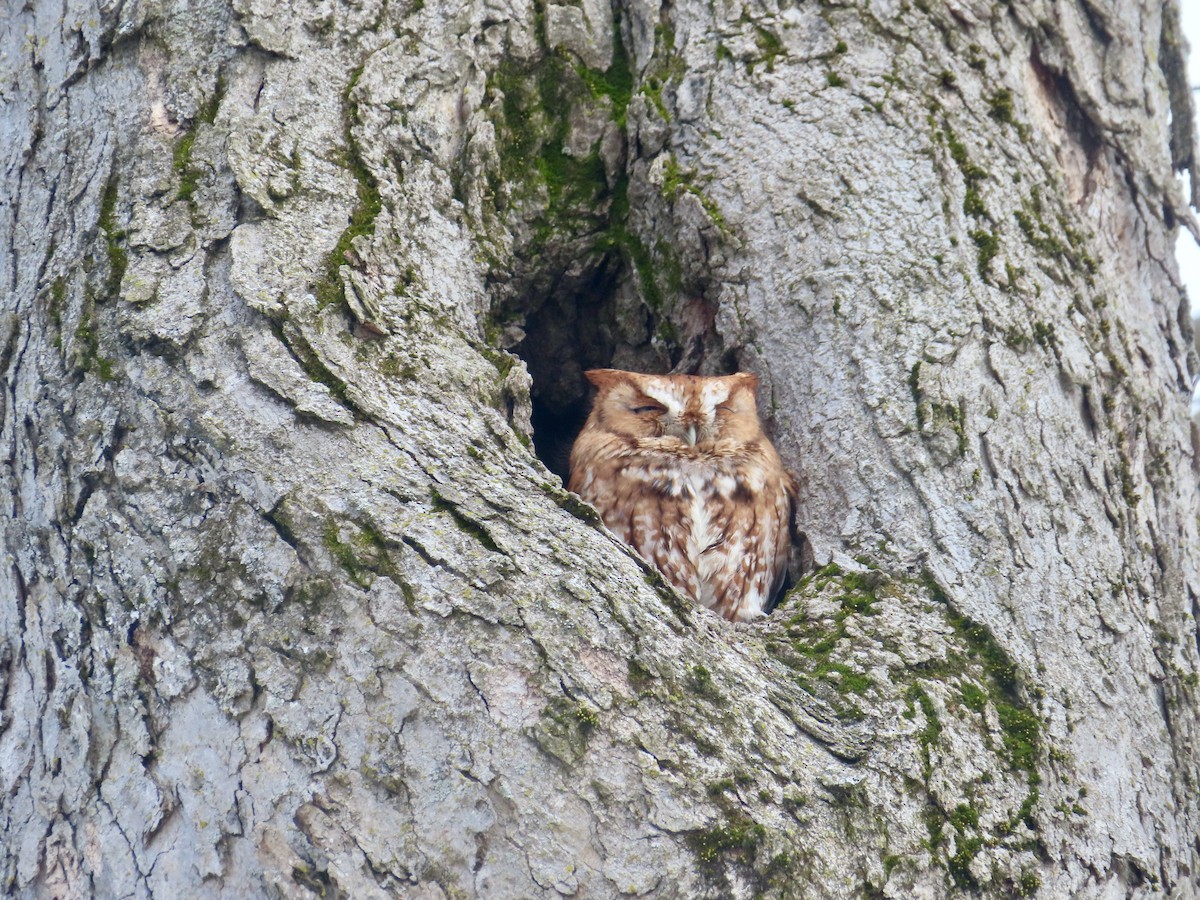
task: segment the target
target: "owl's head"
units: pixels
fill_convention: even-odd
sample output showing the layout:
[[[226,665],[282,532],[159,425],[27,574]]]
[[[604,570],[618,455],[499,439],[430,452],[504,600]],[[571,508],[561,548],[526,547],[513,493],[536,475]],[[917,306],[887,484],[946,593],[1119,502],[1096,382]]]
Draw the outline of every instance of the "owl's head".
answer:
[[[749,441],[762,434],[755,398],[757,377],[749,373],[712,377],[676,375],[672,376],[643,374],[611,369],[585,371],[585,376],[598,392],[593,405],[592,420],[606,431],[638,438],[674,438],[688,447],[702,449],[718,440]]]

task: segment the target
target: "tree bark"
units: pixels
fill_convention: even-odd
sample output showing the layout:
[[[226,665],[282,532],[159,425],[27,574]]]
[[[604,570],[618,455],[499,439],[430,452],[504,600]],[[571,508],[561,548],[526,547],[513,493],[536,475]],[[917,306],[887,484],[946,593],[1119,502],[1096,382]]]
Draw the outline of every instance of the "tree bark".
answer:
[[[1187,408],[1196,352],[1171,247],[1186,210],[1173,172],[1195,165],[1176,4],[1145,0],[679,3],[206,0],[198,4],[28,2],[5,21],[0,439],[5,563],[0,568],[0,883],[13,896],[692,897],[1196,896],[1200,869],[1197,444]],[[561,487],[562,455],[586,402],[581,369],[608,364],[662,371],[756,371],[774,440],[802,485],[797,524],[811,568],[766,621],[736,627],[684,602]]]

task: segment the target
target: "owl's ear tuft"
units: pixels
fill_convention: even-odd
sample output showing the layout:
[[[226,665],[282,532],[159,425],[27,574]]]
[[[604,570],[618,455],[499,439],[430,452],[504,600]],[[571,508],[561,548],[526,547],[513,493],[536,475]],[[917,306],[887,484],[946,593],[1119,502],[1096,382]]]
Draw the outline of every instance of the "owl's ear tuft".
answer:
[[[596,388],[602,390],[610,386],[617,381],[622,380],[627,376],[627,373],[613,369],[595,369],[588,370],[583,373],[586,379]]]
[[[753,391],[757,389],[759,382],[757,375],[747,372],[739,372],[730,377],[736,379],[737,387],[744,387]]]

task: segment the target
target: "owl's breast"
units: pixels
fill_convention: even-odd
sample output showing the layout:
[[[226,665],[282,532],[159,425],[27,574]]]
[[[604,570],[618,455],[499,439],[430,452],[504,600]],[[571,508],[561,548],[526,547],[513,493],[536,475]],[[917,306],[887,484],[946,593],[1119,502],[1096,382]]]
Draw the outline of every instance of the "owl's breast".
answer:
[[[651,490],[663,497],[681,500],[690,500],[697,496],[697,489],[702,483],[697,480],[693,474],[679,469],[655,468],[644,480]]]
[[[643,485],[662,497],[689,500],[700,498],[725,500],[740,503],[748,502],[765,488],[762,473],[726,459],[714,459],[698,456],[691,458],[673,458],[665,460],[657,457],[630,460],[623,472],[624,476]]]

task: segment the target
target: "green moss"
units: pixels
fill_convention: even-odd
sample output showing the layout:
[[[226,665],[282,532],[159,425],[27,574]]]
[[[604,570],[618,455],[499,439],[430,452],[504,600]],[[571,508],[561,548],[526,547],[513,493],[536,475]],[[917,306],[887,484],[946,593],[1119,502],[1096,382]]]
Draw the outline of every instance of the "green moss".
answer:
[[[1059,347],[1059,340],[1053,323],[1039,321],[1034,323],[1033,328],[1033,339],[1043,348],[1054,350]]]
[[[970,160],[965,146],[952,129],[948,122],[944,122],[941,134],[945,141],[953,160],[963,176],[965,187],[963,205],[964,213],[975,218],[991,220],[979,187],[980,182],[988,178],[988,173]],[[981,229],[969,232],[979,249],[979,267],[980,275],[985,278],[989,276],[991,262],[998,250],[998,240],[994,234]]]
[[[1036,785],[1040,779],[1037,770],[1041,743],[1040,722],[1021,696],[1022,687],[1016,665],[986,627],[950,608],[944,592],[927,573],[924,579],[934,600],[947,605],[947,619],[958,637],[968,649],[968,656],[982,665],[988,688],[987,694],[996,710],[1006,757],[1014,768],[1025,772],[1030,785]]]
[[[955,435],[957,443],[956,449],[959,456],[965,456],[968,448],[968,442],[965,427],[965,411],[962,406],[946,403],[929,403],[930,416],[933,427],[936,428],[940,425],[948,425]]]
[[[928,836],[927,847],[932,851],[936,851],[945,841],[945,816],[937,806],[929,805],[922,813],[922,817],[926,826]]]
[[[499,547],[483,525],[465,513],[456,505],[448,501],[435,490],[431,490],[431,496],[434,509],[448,513],[462,532],[472,537],[487,550],[496,553],[502,552]]]
[[[339,535],[339,529],[336,523],[330,522],[327,526],[323,536],[325,545],[335,560],[347,573],[355,584],[365,589],[370,588],[370,580],[364,576],[365,567],[361,565],[355,556],[351,545],[341,542]]]
[[[1024,201],[1021,209],[1013,213],[1020,229],[1028,242],[1037,252],[1046,257],[1062,261],[1079,273],[1090,283],[1098,268],[1096,260],[1085,251],[1087,240],[1081,233],[1070,227],[1065,217],[1060,215],[1056,221],[1065,243],[1044,218],[1044,204],[1038,189],[1034,187],[1028,200]]]
[[[978,881],[970,870],[970,864],[982,848],[983,844],[982,838],[978,835],[967,837],[960,833],[956,838],[954,854],[948,858],[948,870],[956,886],[962,890],[976,890],[979,886]]]
[[[189,130],[182,135],[176,143],[173,152],[174,167],[179,175],[179,186],[175,199],[190,201],[197,186],[200,174],[199,170],[190,167],[190,159],[196,137],[195,130]]]
[[[695,195],[700,199],[702,206],[712,222],[722,231],[727,231],[726,221],[716,202],[704,194],[694,190]]]
[[[690,185],[691,180],[694,176],[694,171],[690,170],[685,173],[673,154],[668,154],[664,167],[662,191],[664,197],[671,201],[677,200],[682,192]]]
[[[226,91],[226,85],[223,76],[218,76],[215,87],[213,92],[198,113],[197,120],[206,124],[213,124]]]
[[[869,616],[877,615],[877,610],[873,607],[878,598],[872,593],[873,588],[867,578],[857,573],[847,573],[842,576],[842,585],[846,592],[837,598],[842,610],[846,615],[853,613]]]
[[[717,204],[703,192],[696,182],[697,175],[695,169],[683,169],[673,155],[668,155],[664,168],[662,194],[667,201],[675,202],[685,192],[697,197],[712,222],[721,230],[725,230],[725,219]],[[678,264],[670,253],[665,251],[669,250],[666,244],[660,242],[655,249],[666,265],[674,264],[674,281],[679,282]],[[668,273],[668,282],[672,274]]]
[[[826,80],[829,87],[835,88],[845,86],[846,82],[839,74],[831,70],[826,73]]]
[[[967,804],[959,804],[949,817],[949,821],[960,831],[969,828],[978,829],[979,823],[979,814],[974,808]]]
[[[612,103],[614,121],[623,129],[626,123],[626,111],[632,95],[633,77],[620,29],[619,21],[614,21],[613,36],[613,55],[609,68],[602,72],[580,65],[576,66],[576,71],[586,84],[593,97],[607,97]]]
[[[538,86],[541,82],[535,77],[535,73],[510,60],[505,60],[489,77],[489,87],[503,94],[500,110],[505,139],[500,145],[502,173],[508,181],[516,183],[527,179],[529,169],[533,164],[539,141],[544,127],[539,109],[542,102],[538,95]]]
[[[660,22],[654,26],[655,40],[655,54],[660,53],[667,56],[674,54],[676,50],[676,41],[674,28],[670,25],[664,22]]]
[[[985,180],[988,176],[988,172],[970,161],[965,145],[961,141],[946,121],[943,125],[943,134],[952,158],[967,182]]]
[[[623,228],[629,204],[621,210],[627,179],[622,171],[619,182],[611,190],[597,145],[582,159],[565,152],[572,109],[590,95],[611,97],[615,116],[622,124],[632,83],[627,56],[616,32],[614,36],[614,62],[604,74],[568,63],[564,53],[549,53],[534,64],[520,64],[509,59],[489,77],[489,86],[503,94],[498,125],[500,166],[499,176],[508,189],[499,195],[535,204],[534,236],[523,252],[537,254],[558,234],[598,234],[594,249],[600,255],[618,247],[646,282],[643,274],[652,270],[646,249]]]
[[[1040,799],[1040,792],[1036,786],[1032,786],[1016,813],[1000,830],[1005,833],[1011,833],[1019,824],[1023,824],[1031,830],[1037,831],[1037,825],[1032,814]]]
[[[542,491],[553,500],[559,506],[574,516],[590,525],[597,526],[601,525],[601,518],[594,508],[571,493],[556,485],[546,482],[539,484]]]
[[[661,239],[655,243],[654,254],[660,262],[660,271],[668,293],[673,296],[683,295],[684,287],[682,265],[677,255],[666,241]]]
[[[606,189],[606,180],[604,164],[596,150],[583,159],[578,159],[563,152],[561,143],[551,142],[544,148],[536,163],[538,171],[547,187],[552,208],[558,208],[563,205],[587,205],[593,203]]]
[[[913,683],[905,694],[911,710],[913,704],[919,705],[924,717],[925,724],[918,736],[918,742],[921,748],[924,776],[927,782],[932,772],[931,748],[939,741],[943,728],[931,699],[922,687]]]
[[[1086,244],[1086,238],[1078,231],[1070,227],[1065,216],[1060,214],[1056,218],[1059,225],[1071,246],[1076,249],[1082,249]],[[1091,271],[1095,271],[1094,266],[1094,261],[1089,259],[1093,266]]]
[[[323,385],[328,389],[331,396],[341,405],[356,415],[357,411],[349,398],[347,384],[329,369],[299,329],[290,327],[286,328],[272,321],[271,326],[279,340],[288,347],[305,372],[312,381]]]
[[[582,92],[570,78],[572,71],[561,54],[550,54],[533,70],[525,70],[508,63],[501,67],[499,79],[505,94],[504,109],[508,136],[513,143],[512,152],[523,160],[523,166],[531,163],[547,189],[551,218],[576,206],[592,207],[606,188],[604,167],[596,149],[582,160],[566,154],[563,149],[568,136],[570,108]],[[614,114],[623,118],[632,81],[623,52],[620,67],[615,61],[608,71],[620,68],[623,75],[610,81],[606,77],[580,66],[573,71],[590,75],[589,89],[614,98]],[[546,221],[542,228],[549,229],[552,222]],[[528,177],[528,172],[522,172],[520,180]]]
[[[848,666],[839,663],[829,662],[823,662],[814,669],[814,676],[828,680],[833,681],[838,691],[844,693],[864,694],[871,688],[873,683],[869,677],[864,674],[856,672]],[[832,674],[838,675],[836,679],[828,678]]]
[[[1041,880],[1037,873],[1031,870],[1024,870],[1017,883],[1017,888],[1018,896],[1023,897],[1031,897],[1036,894],[1041,885]]]
[[[496,368],[501,381],[505,379],[517,363],[517,359],[511,354],[486,345],[475,348]]]
[[[1039,756],[1040,724],[1036,716],[1028,710],[1013,702],[993,698],[993,700],[1001,726],[1003,742],[1010,762],[1016,767],[1029,773],[1031,779],[1038,779],[1036,768]]]
[[[638,556],[634,555],[634,559],[642,568],[645,583],[654,590],[659,597],[675,616],[679,623],[685,627],[693,625],[692,614],[695,608],[693,604],[682,599],[676,590],[668,584],[657,567],[644,561]]]
[[[313,577],[305,580],[298,585],[291,594],[292,598],[302,605],[309,613],[314,613],[323,607],[326,602],[334,595],[334,584],[324,577]]]
[[[127,235],[126,231],[118,227],[116,220],[116,207],[118,196],[118,181],[115,173],[108,181],[101,202],[99,225],[105,236],[109,269],[103,290],[104,296],[117,298],[128,264],[128,254],[122,243]]]
[[[964,195],[963,208],[964,213],[976,217],[985,217],[988,215],[980,194],[976,186],[969,181]]]
[[[991,277],[991,263],[999,251],[999,241],[997,235],[982,229],[969,231],[969,235],[977,247],[977,268],[980,276],[986,280]]]
[[[1031,245],[1039,252],[1050,257],[1060,258],[1066,256],[1066,247],[1052,235],[1045,223],[1031,215],[1025,210],[1018,210],[1013,214],[1022,232]]]
[[[686,685],[691,692],[705,699],[715,703],[721,703],[725,701],[725,695],[715,686],[710,673],[703,665],[696,665],[690,671],[686,680]]]
[[[989,106],[989,115],[998,121],[1008,124],[1014,124],[1013,113],[1013,96],[1011,91],[1007,89],[1000,89],[986,99]]]
[[[368,522],[345,522],[340,526],[335,520],[329,520],[323,533],[323,543],[339,566],[345,571],[354,585],[369,590],[374,576],[386,576],[403,585],[396,576],[395,568],[391,561],[387,545],[381,533]],[[341,541],[342,531],[351,531],[351,536],[348,542]]]
[[[376,179],[364,162],[359,145],[354,135],[354,127],[359,121],[357,105],[353,99],[353,92],[361,76],[362,65],[354,70],[342,95],[343,113],[343,139],[345,146],[340,162],[354,177],[356,184],[356,202],[350,214],[349,226],[341,235],[327,260],[324,275],[314,289],[320,307],[345,301],[344,290],[340,275],[340,267],[348,263],[347,254],[357,236],[374,235],[375,220],[382,209],[382,199]]]
[[[600,720],[598,711],[583,703],[563,696],[550,698],[537,724],[532,730],[532,734],[542,749],[569,764],[574,764],[586,753],[589,739]]]
[[[925,415],[923,397],[920,387],[920,370],[923,363],[918,359],[911,367],[908,378],[908,385],[916,410],[916,418],[918,430],[923,430],[925,423]]]
[[[665,85],[664,80],[656,76],[650,76],[639,92],[648,98],[664,121],[670,121],[671,116],[663,98],[663,92]]]
[[[489,77],[489,88],[499,100],[495,105],[500,163],[495,193],[502,213],[505,200],[521,208],[520,217],[534,225],[531,238],[520,252],[536,256],[565,238],[591,236],[590,255],[597,262],[605,256],[619,258],[633,274],[642,299],[655,317],[654,328],[661,331],[667,290],[672,298],[684,291],[682,269],[670,246],[663,242],[653,248],[629,227],[628,175],[622,170],[613,174],[611,184],[597,144],[582,158],[566,152],[573,110],[601,98],[609,98],[617,125],[624,126],[627,107],[636,82],[618,24],[614,27],[612,64],[603,72],[582,66],[564,51],[547,51],[532,64],[507,59]],[[682,72],[683,60],[673,52],[673,34],[661,24],[656,30],[656,62],[644,76],[641,89],[665,118],[669,116],[663,98],[666,85]],[[694,185],[685,183],[687,176],[675,162],[665,194],[677,196],[685,190],[696,195],[716,226],[723,229],[724,219],[716,204]],[[670,345],[676,338],[663,332],[659,338]]]
[[[1121,483],[1123,500],[1129,509],[1133,509],[1140,502],[1141,496],[1136,490],[1129,458],[1122,449],[1119,454],[1117,465],[1117,474]]]
[[[651,687],[655,678],[654,674],[639,663],[633,659],[629,659],[627,665],[628,677],[632,688],[639,694],[647,692]]]
[[[735,783],[733,779],[729,778],[725,778],[717,781],[709,785],[706,790],[708,796],[714,798],[720,795],[735,790]]]
[[[574,713],[580,727],[585,733],[590,731],[599,725],[600,721],[599,712],[583,703],[577,703]]]
[[[381,359],[377,367],[381,374],[394,378],[408,380],[414,379],[422,372],[413,362],[405,360],[393,353]]]
[[[963,682],[959,687],[962,700],[965,706],[975,712],[979,713],[983,713],[986,707],[987,699],[987,695],[979,686],[972,682]]]
[[[653,255],[639,237],[626,227],[626,218],[628,214],[627,179],[623,176],[616,189],[611,208],[611,224],[597,239],[595,247],[604,252],[618,250],[632,266],[636,274],[642,298],[650,309],[656,313],[661,312],[663,305],[663,294],[657,279],[657,269]]]
[[[1006,329],[1003,334],[1003,340],[1005,345],[1016,352],[1023,352],[1030,347],[1032,340],[1029,334],[1025,332],[1015,325]]]
[[[67,289],[66,280],[60,276],[54,280],[51,286],[48,310],[50,322],[55,332],[53,340],[56,349],[61,349],[62,343],[62,334],[63,316],[66,305],[66,297]]]
[[[417,274],[413,265],[410,264],[405,267],[405,270],[397,281],[393,288],[393,294],[398,297],[407,297],[417,280]]]
[[[733,811],[725,823],[712,829],[692,831],[686,835],[685,842],[695,855],[702,868],[710,873],[715,870],[725,861],[734,861],[747,865],[752,865],[766,834],[765,829],[740,812]]]
[[[62,317],[62,311],[65,307],[66,293],[67,288],[65,278],[59,276],[52,283],[50,293],[51,302],[49,308],[53,324],[57,327],[61,327]]]
[[[80,321],[74,333],[75,351],[78,357],[78,365],[83,371],[93,373],[105,383],[116,379],[115,364],[112,359],[101,356],[99,352],[99,330],[94,318],[95,311],[93,301],[87,300],[82,308]]]
[[[868,676],[832,658],[837,646],[847,636],[847,622],[853,616],[872,616],[876,614],[873,580],[868,576],[844,572],[835,565],[830,565],[801,581],[796,590],[804,590],[814,583],[819,591],[836,579],[843,592],[836,598],[840,608],[834,613],[832,626],[809,626],[803,613],[787,619],[786,641],[776,640],[768,642],[766,649],[774,657],[794,671],[794,682],[810,694],[814,692],[813,679],[827,682],[840,694],[862,695],[872,688],[873,683]],[[846,718],[857,718],[860,714],[856,707],[849,705],[837,710]]]
[[[219,78],[212,94],[199,111],[190,128],[183,132],[177,141],[173,150],[174,167],[179,177],[179,187],[175,198],[180,200],[191,201],[202,174],[200,170],[191,166],[191,157],[199,126],[203,124],[211,125],[215,120],[218,109],[225,93],[225,86],[223,78]]]
[[[765,63],[767,72],[774,72],[775,60],[786,52],[782,42],[776,34],[760,26],[755,26],[755,44],[760,54],[758,61]],[[753,63],[748,67],[753,69]]]
[[[315,869],[302,862],[300,865],[293,867],[291,875],[293,882],[304,887],[316,897],[336,897],[338,892],[333,885],[328,871]]]

